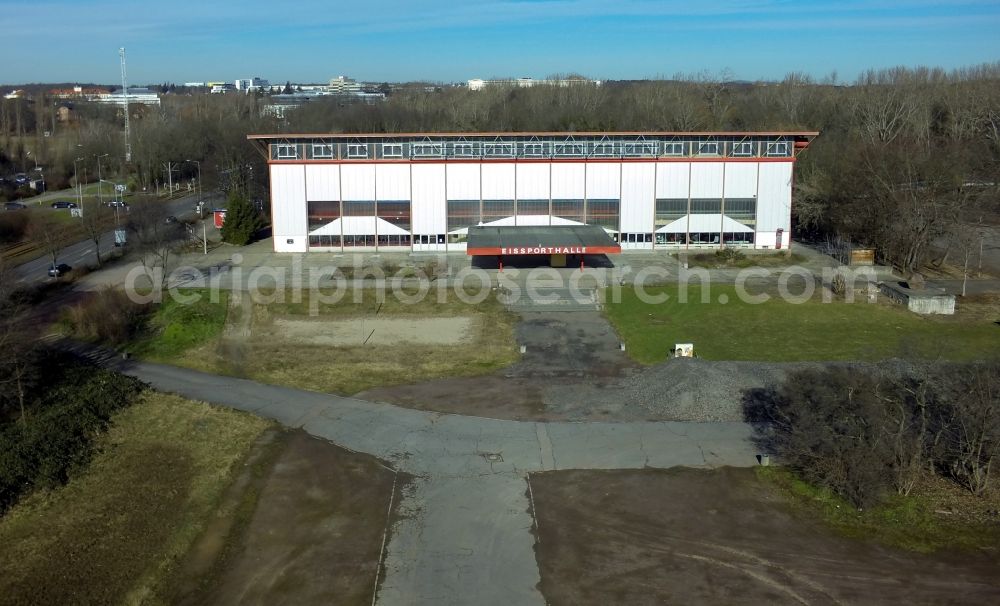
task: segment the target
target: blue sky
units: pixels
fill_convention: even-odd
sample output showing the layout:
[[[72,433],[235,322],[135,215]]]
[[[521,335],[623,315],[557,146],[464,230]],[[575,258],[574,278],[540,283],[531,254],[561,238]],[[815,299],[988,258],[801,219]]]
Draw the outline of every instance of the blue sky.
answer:
[[[949,68],[1000,60],[1000,0],[904,0],[842,1],[780,0],[436,0],[429,1],[377,0],[342,2],[311,0],[169,1],[81,0],[0,0],[4,24],[0,83],[72,81],[119,82],[118,47],[126,46],[130,83],[204,81],[259,76],[274,81],[321,82],[341,74],[369,81],[463,81],[473,77],[534,76],[575,72],[602,79],[647,78],[728,69],[739,79],[776,79],[793,70],[822,77],[836,70],[841,81],[851,81],[866,67],[929,65]]]

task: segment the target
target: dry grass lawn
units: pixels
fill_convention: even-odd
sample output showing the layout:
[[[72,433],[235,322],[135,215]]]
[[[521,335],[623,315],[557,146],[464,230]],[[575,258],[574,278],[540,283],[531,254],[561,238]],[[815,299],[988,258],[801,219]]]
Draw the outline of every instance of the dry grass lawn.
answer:
[[[249,338],[241,339],[226,335],[182,354],[168,362],[206,371],[245,377],[268,383],[348,395],[375,387],[414,383],[438,378],[472,376],[491,373],[516,361],[518,356],[514,333],[516,318],[492,297],[476,305],[467,305],[452,294],[442,304],[433,293],[417,304],[403,304],[390,295],[383,302],[375,301],[374,291],[365,291],[364,301],[355,304],[349,297],[339,303],[316,305],[317,315],[310,314],[311,302],[254,304]],[[414,326],[408,333],[418,331],[421,323],[440,329],[443,318],[453,318],[457,339],[445,339],[449,344],[413,343],[410,334],[394,345],[386,344],[390,339],[385,333],[363,345],[362,333],[378,325],[377,320],[411,320]],[[337,323],[338,329],[347,321],[355,321],[358,331],[357,344],[333,346],[282,328],[283,321],[316,323],[316,334],[323,334],[324,322]],[[239,321],[232,307],[229,323]],[[440,343],[442,338],[428,339]]]
[[[0,603],[39,604],[157,602],[158,589],[207,524],[239,463],[270,422],[244,413],[221,409],[173,396],[148,392],[138,403],[116,416],[109,432],[100,438],[99,451],[89,467],[60,489],[33,494],[0,519]]]

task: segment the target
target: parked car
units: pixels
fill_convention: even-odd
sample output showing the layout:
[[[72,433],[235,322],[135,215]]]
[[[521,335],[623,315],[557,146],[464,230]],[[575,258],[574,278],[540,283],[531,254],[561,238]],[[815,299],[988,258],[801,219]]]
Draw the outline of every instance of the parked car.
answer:
[[[173,224],[178,223],[178,221],[177,217],[173,216],[170,216],[166,217],[165,222],[167,224]]]
[[[116,207],[127,208],[128,204],[124,201],[112,200],[107,203],[108,208],[109,207]]]
[[[15,175],[14,181],[18,186],[27,185],[29,182],[29,177],[23,173],[19,173]]]
[[[25,204],[17,202],[5,202],[5,210],[9,211],[26,209],[27,207]]]
[[[51,204],[52,209],[74,209],[78,207],[75,202],[67,201],[56,201]]]
[[[68,272],[72,270],[70,266],[64,263],[50,265],[47,276],[57,278]]]

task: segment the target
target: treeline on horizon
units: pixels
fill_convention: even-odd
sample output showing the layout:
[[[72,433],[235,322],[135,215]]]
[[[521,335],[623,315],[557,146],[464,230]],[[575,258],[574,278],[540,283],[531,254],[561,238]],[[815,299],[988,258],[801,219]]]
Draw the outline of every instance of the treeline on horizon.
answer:
[[[398,89],[381,104],[348,103],[342,98],[316,99],[277,118],[263,111],[268,99],[253,95],[165,95],[160,107],[132,106],[133,163],[117,167],[139,188],[165,181],[165,162],[200,159],[208,184],[234,165],[251,165],[260,192],[267,192],[265,161],[246,140],[247,133],[337,133],[583,131],[819,131],[819,136],[797,162],[793,208],[795,228],[800,236],[840,239],[878,248],[880,259],[909,272],[931,261],[932,243],[947,239],[953,261],[979,247],[975,225],[997,219],[1000,157],[1000,61],[952,70],[901,67],[866,71],[851,84],[840,84],[832,76],[819,81],[794,72],[779,82],[749,83],[707,74],[660,80],[522,88],[497,86],[473,92],[461,87]],[[0,107],[0,164],[25,162],[25,136],[35,135],[54,178],[68,184],[75,157],[107,153],[122,156],[121,117],[114,107],[80,104],[81,121],[71,126],[57,125],[51,103],[34,104],[6,99]],[[48,128],[55,131],[71,129],[75,150],[40,137]],[[174,179],[195,177],[196,165],[186,162],[175,168]]]

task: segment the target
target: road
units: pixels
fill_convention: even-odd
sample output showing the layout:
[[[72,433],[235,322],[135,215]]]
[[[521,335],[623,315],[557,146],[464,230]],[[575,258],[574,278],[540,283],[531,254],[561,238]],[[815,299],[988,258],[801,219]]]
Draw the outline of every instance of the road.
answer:
[[[14,272],[17,278],[17,283],[24,286],[35,285],[51,280],[46,274],[51,262],[47,255],[36,259],[25,262],[15,267]],[[64,263],[72,267],[84,266],[95,263],[94,242],[86,239],[65,247],[60,253],[58,259],[58,263]],[[182,219],[195,216],[194,208],[198,200],[197,194],[166,202],[168,213]],[[103,256],[112,250],[114,242],[114,230],[102,234],[100,241],[100,249]],[[205,200],[209,200],[209,196],[205,196]]]
[[[263,384],[164,365],[141,362],[122,362],[106,356],[103,361],[149,383],[157,389],[258,414],[359,452],[373,454],[415,478],[401,491],[400,518],[390,531],[378,604],[545,604],[537,585],[540,577],[534,551],[534,518],[527,473],[546,470],[743,466],[756,465],[750,427],[742,423],[616,422],[587,423],[510,421],[418,411],[381,403]]]

